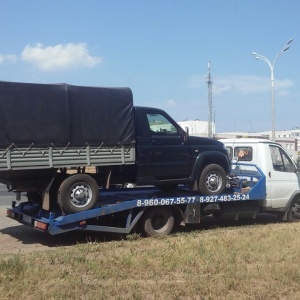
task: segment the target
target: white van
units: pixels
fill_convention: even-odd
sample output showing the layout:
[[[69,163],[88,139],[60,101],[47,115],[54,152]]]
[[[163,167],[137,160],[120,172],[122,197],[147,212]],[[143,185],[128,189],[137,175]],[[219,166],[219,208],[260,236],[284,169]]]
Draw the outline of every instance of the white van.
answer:
[[[262,139],[242,138],[244,139],[224,139],[220,140],[227,148],[230,156],[233,161],[237,161],[241,163],[241,165],[236,167],[238,168],[246,170],[250,168],[249,164],[254,164],[258,166],[266,176],[266,198],[262,200],[261,207],[262,211],[276,213],[284,220],[296,221],[300,220],[300,195],[299,174],[296,165],[280,144],[268,140]],[[233,165],[232,170],[232,174],[237,174],[239,170]]]

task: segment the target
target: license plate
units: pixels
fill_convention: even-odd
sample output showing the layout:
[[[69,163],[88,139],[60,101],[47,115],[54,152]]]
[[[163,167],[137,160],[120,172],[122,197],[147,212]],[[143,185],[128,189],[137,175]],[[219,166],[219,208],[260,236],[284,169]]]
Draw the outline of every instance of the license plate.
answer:
[[[32,218],[26,215],[23,215],[23,221],[27,223],[32,224]]]

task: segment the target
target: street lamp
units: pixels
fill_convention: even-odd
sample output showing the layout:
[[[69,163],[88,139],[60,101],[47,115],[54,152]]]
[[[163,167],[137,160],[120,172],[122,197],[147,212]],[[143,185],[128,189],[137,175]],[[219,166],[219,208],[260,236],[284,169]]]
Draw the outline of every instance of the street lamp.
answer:
[[[283,52],[287,51],[289,49],[291,42],[292,44],[293,39],[290,39],[285,45],[278,53],[274,59],[272,64],[268,58],[266,58],[266,57],[256,53],[257,52],[252,52],[252,55],[254,55],[256,59],[264,61],[268,64],[271,70],[271,80],[272,106],[272,140],[275,141],[275,113],[274,94],[274,67],[277,60]]]

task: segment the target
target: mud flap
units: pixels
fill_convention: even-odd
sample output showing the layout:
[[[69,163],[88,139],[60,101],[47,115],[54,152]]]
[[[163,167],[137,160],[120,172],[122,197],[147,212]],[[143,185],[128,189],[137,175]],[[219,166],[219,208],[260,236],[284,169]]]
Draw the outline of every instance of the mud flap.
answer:
[[[42,208],[45,210],[49,210],[50,208],[50,189],[54,180],[55,176],[54,175],[50,182],[47,186],[45,190],[43,192],[42,204]]]
[[[184,214],[184,219],[185,223],[189,224],[193,224],[200,223],[200,203],[192,203],[187,205]]]

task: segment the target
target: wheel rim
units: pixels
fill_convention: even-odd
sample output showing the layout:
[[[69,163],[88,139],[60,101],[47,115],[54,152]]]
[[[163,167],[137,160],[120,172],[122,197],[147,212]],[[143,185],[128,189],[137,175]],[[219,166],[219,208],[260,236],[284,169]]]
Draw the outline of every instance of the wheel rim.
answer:
[[[165,228],[167,225],[168,218],[163,214],[160,214],[156,213],[153,217],[152,222],[152,226],[154,231],[158,232],[162,232],[166,229]]]
[[[88,205],[91,202],[93,194],[90,186],[84,183],[78,183],[74,185],[73,185],[70,190],[70,203],[76,207],[84,207]]]
[[[216,192],[221,188],[222,184],[222,178],[218,173],[214,172],[211,172],[207,175],[206,180],[206,185],[207,189],[211,192]]]
[[[294,203],[293,208],[292,206],[291,211],[293,218],[299,220],[300,218],[300,203]]]

